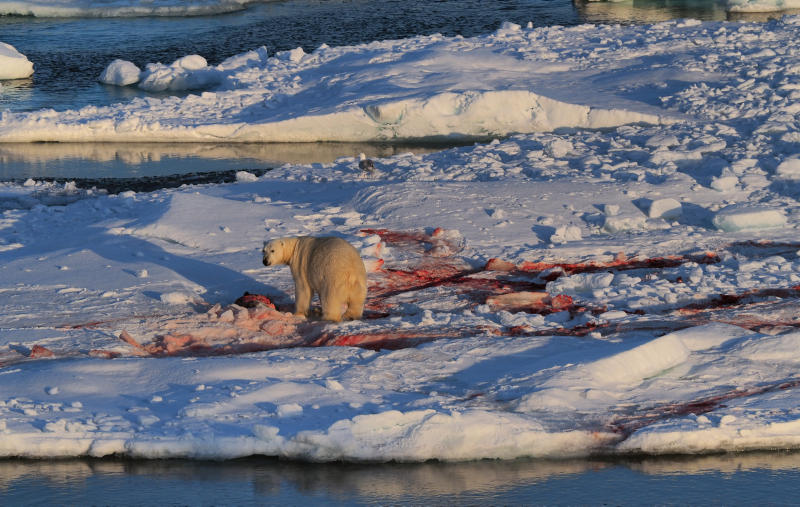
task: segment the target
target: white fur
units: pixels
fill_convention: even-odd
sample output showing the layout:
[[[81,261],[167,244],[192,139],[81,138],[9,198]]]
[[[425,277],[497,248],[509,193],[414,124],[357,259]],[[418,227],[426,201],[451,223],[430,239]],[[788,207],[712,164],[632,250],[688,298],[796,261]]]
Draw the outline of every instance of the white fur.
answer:
[[[365,267],[356,249],[343,239],[335,237],[289,237],[272,240],[265,245],[263,251],[263,262],[265,266],[289,264],[295,284],[295,315],[307,317],[313,293],[319,294],[322,307],[322,319],[334,321],[345,319],[361,319],[367,291]]]

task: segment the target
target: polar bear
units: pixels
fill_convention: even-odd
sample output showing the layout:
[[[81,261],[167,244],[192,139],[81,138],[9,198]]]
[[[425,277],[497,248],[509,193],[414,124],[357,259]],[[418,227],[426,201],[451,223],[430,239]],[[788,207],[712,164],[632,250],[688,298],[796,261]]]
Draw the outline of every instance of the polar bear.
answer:
[[[344,319],[361,319],[367,291],[365,266],[356,249],[343,239],[335,237],[304,237],[287,237],[271,240],[263,247],[263,265],[268,266],[283,264],[289,265],[295,284],[295,315],[307,317],[313,293],[319,294],[322,307],[322,319],[338,322]]]

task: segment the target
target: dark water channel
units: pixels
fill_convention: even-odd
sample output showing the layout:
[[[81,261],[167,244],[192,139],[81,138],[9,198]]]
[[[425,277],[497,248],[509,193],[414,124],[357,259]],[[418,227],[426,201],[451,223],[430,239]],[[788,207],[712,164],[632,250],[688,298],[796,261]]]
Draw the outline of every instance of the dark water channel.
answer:
[[[774,452],[685,457],[535,461],[530,460],[408,464],[310,464],[258,458],[221,462],[169,460],[57,460],[52,461],[0,460],[0,502],[4,505],[410,505],[458,505],[605,504],[620,505],[691,504],[756,505],[797,504],[797,482],[800,477],[800,453]]]

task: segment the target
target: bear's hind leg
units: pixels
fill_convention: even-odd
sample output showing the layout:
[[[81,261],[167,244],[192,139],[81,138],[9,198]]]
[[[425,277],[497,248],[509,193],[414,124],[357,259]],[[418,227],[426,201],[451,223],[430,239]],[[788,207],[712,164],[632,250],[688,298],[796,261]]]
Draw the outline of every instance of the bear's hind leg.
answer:
[[[322,319],[337,322],[341,322],[344,304],[343,299],[339,296],[332,293],[320,294],[320,298],[322,307]]]
[[[294,314],[297,316],[307,317],[309,311],[311,300],[313,294],[310,288],[307,284],[299,283],[296,280],[295,291],[295,310]]]
[[[343,318],[347,320],[359,320],[362,318],[365,299],[365,295],[360,294],[354,295],[351,294],[347,301],[347,309],[344,314]]]

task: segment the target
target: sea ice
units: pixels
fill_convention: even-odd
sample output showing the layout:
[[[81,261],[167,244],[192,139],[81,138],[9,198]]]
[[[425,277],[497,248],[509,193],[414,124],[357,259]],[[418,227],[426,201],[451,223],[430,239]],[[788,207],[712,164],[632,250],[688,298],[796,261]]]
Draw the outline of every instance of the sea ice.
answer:
[[[137,83],[140,78],[141,71],[136,65],[131,62],[119,59],[114,59],[99,76],[99,81],[106,84],[120,86],[124,86]]]
[[[746,204],[732,205],[724,208],[715,214],[713,220],[714,225],[719,229],[726,232],[734,232],[744,230],[759,229],[775,227],[780,227],[786,223],[786,216],[778,210]]]
[[[680,202],[673,198],[661,198],[663,199],[648,200],[645,205],[646,213],[649,218],[663,218],[667,220],[674,220],[680,217],[682,213],[682,206]]]
[[[20,53],[12,46],[6,43],[0,42],[0,80],[5,79],[16,79],[30,77],[34,73],[33,63],[28,60],[26,56]]]

